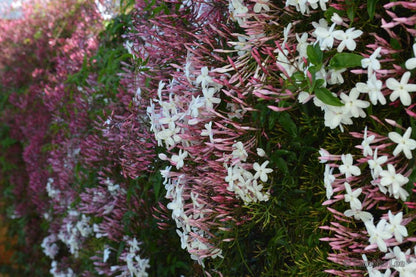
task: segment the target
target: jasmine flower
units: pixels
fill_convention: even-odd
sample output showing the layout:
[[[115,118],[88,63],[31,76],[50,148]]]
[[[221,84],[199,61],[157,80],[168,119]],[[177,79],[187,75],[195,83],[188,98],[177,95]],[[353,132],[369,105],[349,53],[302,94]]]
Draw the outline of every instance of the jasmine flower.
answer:
[[[386,82],[386,86],[391,90],[393,90],[393,92],[390,96],[390,100],[393,101],[400,97],[400,99],[401,103],[405,106],[409,106],[411,103],[411,97],[409,93],[409,92],[413,92],[416,91],[416,85],[414,84],[408,84],[408,83],[411,73],[408,71],[403,74],[403,75],[399,83],[395,78],[389,78]]]
[[[390,224],[388,226],[389,231],[394,234],[395,239],[400,243],[404,242],[403,241],[403,237],[407,237],[408,233],[406,227],[402,225],[401,224],[403,216],[403,212],[400,212],[395,215],[394,216],[390,210],[389,209],[388,214]]]
[[[406,69],[410,70],[414,70],[412,69],[416,68],[416,57],[412,58],[411,58],[406,61],[405,65]],[[413,53],[415,57],[416,55],[416,43],[414,44],[413,45]]]
[[[333,34],[334,38],[341,41],[341,42],[338,46],[336,51],[341,52],[347,47],[348,50],[353,51],[354,51],[356,47],[356,42],[353,40],[355,39],[362,35],[364,33],[360,30],[355,30],[355,28],[350,28],[345,31],[345,32],[341,30],[337,30],[333,32]]]
[[[258,179],[260,176],[261,181],[266,182],[267,182],[268,178],[267,174],[273,172],[273,169],[267,168],[265,167],[268,165],[269,161],[266,161],[260,166],[256,161],[253,165],[253,169],[257,171],[256,172],[254,176],[254,179]]]
[[[389,132],[388,136],[393,142],[397,143],[397,145],[393,152],[393,155],[396,156],[401,152],[403,152],[408,160],[412,158],[412,154],[411,150],[414,150],[416,147],[416,141],[410,138],[412,130],[410,126],[406,131],[403,136],[395,132]]]
[[[353,159],[351,154],[347,154],[347,155],[342,154],[341,157],[341,159],[343,163],[340,167],[339,165],[339,171],[343,174],[345,174],[346,178],[348,178],[353,175],[356,176],[357,176],[361,175],[361,171],[359,167],[353,165]]]

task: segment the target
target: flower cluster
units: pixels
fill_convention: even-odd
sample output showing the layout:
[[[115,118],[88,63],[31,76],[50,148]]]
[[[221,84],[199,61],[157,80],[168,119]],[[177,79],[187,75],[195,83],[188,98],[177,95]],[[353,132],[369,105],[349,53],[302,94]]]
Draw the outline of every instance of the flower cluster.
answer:
[[[5,181],[10,221],[25,225],[20,234],[33,249],[26,251],[27,260],[46,261],[48,269],[38,273],[56,276],[136,276],[184,274],[231,275],[280,274],[317,275],[316,269],[338,276],[414,276],[416,271],[414,186],[415,117],[414,104],[416,56],[414,3],[401,1],[286,0],[156,1],[135,0],[126,8],[119,6],[123,1],[85,1],[65,0],[56,7],[48,1],[37,1],[46,11],[41,12],[31,5],[22,5],[23,17],[15,21],[0,20],[0,44],[4,50],[0,55],[1,87],[7,94],[0,96],[0,104],[6,103],[0,133],[1,166],[8,161],[16,166],[0,172]],[[34,253],[41,248],[46,260]],[[98,35],[104,24],[107,31]],[[309,253],[313,258],[301,261]],[[183,256],[180,247],[189,254]]]

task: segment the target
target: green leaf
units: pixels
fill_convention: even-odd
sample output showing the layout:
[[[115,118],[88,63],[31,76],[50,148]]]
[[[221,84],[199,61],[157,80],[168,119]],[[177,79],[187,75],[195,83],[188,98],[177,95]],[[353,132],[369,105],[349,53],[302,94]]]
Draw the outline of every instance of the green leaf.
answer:
[[[289,114],[286,112],[282,112],[284,113],[280,113],[279,122],[280,124],[283,128],[286,131],[293,137],[295,137],[297,134],[297,129],[296,125]]]
[[[376,5],[378,1],[379,0],[367,0],[367,11],[370,19],[371,21],[374,17]]]
[[[292,78],[296,81],[299,82],[303,82],[301,81],[305,80],[305,76],[303,72],[297,71],[299,72],[295,72],[291,77]]]
[[[340,101],[340,99],[334,96],[328,89],[324,88],[317,88],[316,87],[315,92],[316,97],[324,103],[328,105],[337,106],[341,106],[345,105]]]
[[[402,47],[400,43],[397,39],[393,38],[390,38],[390,45],[391,45],[393,49],[398,50],[400,50]]]
[[[364,58],[360,55],[351,53],[336,53],[332,59],[331,59],[329,64],[331,68],[336,69],[340,69],[344,68],[361,66],[361,60]]]
[[[356,7],[354,1],[346,1],[347,7],[347,15],[350,21],[353,22],[355,17]]]
[[[313,86],[314,90],[315,88],[319,88],[322,87],[325,82],[325,80],[321,79],[316,79]]]
[[[286,162],[283,158],[280,157],[276,159],[275,162],[278,168],[279,169],[285,174],[289,174],[289,171],[288,166]]]
[[[323,60],[323,53],[321,50],[319,45],[317,44],[315,45],[308,45],[307,48],[307,54],[309,62],[317,66],[321,65]]]

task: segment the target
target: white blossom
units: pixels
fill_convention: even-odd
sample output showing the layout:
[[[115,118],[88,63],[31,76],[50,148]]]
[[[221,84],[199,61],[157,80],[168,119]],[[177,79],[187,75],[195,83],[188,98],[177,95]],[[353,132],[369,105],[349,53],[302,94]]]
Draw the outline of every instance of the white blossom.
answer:
[[[362,205],[359,199],[358,198],[362,191],[361,187],[353,191],[352,190],[349,183],[345,182],[344,185],[346,192],[346,194],[344,194],[344,198],[345,202],[349,202],[352,210],[360,210],[362,209]]]
[[[390,100],[393,101],[400,97],[400,99],[401,103],[405,106],[409,106],[411,103],[411,97],[409,93],[410,92],[415,92],[416,90],[416,84],[408,84],[408,83],[411,73],[408,71],[402,75],[400,82],[393,78],[389,78],[386,82],[386,86],[391,90],[393,90],[392,94],[390,94]]]
[[[254,175],[254,179],[260,178],[263,182],[267,182],[268,178],[267,174],[273,172],[273,169],[267,168],[265,167],[268,165],[269,161],[266,161],[260,166],[256,161],[253,165],[253,169],[256,170],[256,174]]]
[[[370,75],[372,74],[374,70],[379,70],[381,67],[380,63],[377,59],[380,55],[380,53],[382,49],[381,47],[378,47],[370,56],[369,58],[365,58],[361,60],[361,61],[362,68],[368,68],[368,75]]]
[[[336,51],[341,52],[346,48],[351,51],[354,51],[356,47],[356,42],[353,40],[356,39],[364,33],[360,30],[355,30],[355,28],[350,28],[345,31],[345,32],[341,30],[337,30],[333,32],[333,34],[334,38],[341,41],[341,42],[338,46]]]
[[[373,154],[372,148],[371,148],[370,144],[374,141],[375,137],[376,136],[372,135],[368,137],[367,134],[367,125],[364,130],[364,133],[363,140],[361,144],[361,145],[363,149],[363,156],[372,156]]]
[[[353,159],[351,154],[342,154],[341,157],[343,164],[339,166],[339,169],[340,173],[345,174],[346,178],[347,178],[353,175],[356,176],[357,176],[361,175],[361,171],[359,167],[353,165]]]
[[[370,235],[369,242],[372,244],[377,244],[378,248],[383,252],[387,252],[387,246],[385,242],[385,240],[389,239],[392,237],[392,233],[387,230],[387,223],[385,219],[381,219],[378,223],[376,227],[373,222],[374,221],[369,221],[365,222],[365,224],[369,237]]]
[[[412,70],[416,68],[416,57],[415,57],[408,59],[405,64],[406,69],[408,70]],[[416,43],[414,44],[413,45],[413,55],[416,56]]]
[[[387,156],[383,156],[379,157],[377,156],[378,148],[376,148],[374,152],[374,154],[373,159],[368,160],[367,162],[369,165],[370,170],[371,168],[371,172],[373,179],[374,179],[378,178],[383,170],[381,166],[382,165],[387,162],[388,158]]]
[[[416,141],[410,138],[412,132],[412,128],[410,126],[406,131],[403,136],[395,132],[389,132],[388,136],[393,142],[397,143],[397,145],[393,152],[393,155],[396,156],[401,152],[403,152],[408,160],[412,158],[412,154],[411,150],[414,150],[416,147]]]
[[[407,237],[409,235],[405,226],[401,225],[403,216],[403,212],[400,212],[395,215],[394,216],[390,210],[388,211],[389,223],[388,228],[390,232],[394,234],[395,239],[400,243],[404,242],[403,241],[403,237]]]
[[[373,105],[375,105],[379,102],[380,104],[385,105],[386,104],[386,100],[382,92],[381,93],[382,85],[382,81],[378,80],[375,74],[370,74],[367,83],[358,82],[356,85],[357,90],[362,93],[368,93],[370,100]]]

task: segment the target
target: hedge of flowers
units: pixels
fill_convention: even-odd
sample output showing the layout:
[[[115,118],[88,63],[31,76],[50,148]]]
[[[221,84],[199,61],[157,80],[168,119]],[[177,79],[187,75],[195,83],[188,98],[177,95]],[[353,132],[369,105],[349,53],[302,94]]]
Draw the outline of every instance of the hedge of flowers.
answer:
[[[22,276],[248,276],[416,276],[415,177],[413,152],[416,148],[414,103],[416,58],[415,1],[359,0],[251,0],[129,1],[37,0],[22,4],[22,18],[0,20],[0,118],[0,150],[2,206],[10,237],[18,240],[9,246],[14,252],[11,264],[0,264],[0,272]]]

